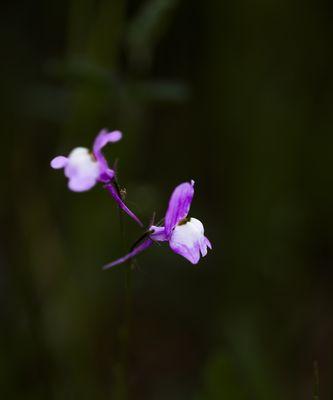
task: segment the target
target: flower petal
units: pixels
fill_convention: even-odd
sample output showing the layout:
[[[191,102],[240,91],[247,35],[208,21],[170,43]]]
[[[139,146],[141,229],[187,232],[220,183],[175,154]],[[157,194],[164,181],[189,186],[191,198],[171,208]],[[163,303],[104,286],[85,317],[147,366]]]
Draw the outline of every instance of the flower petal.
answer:
[[[207,246],[210,249],[212,249],[212,246],[210,242],[207,237],[203,236],[202,240],[200,242],[200,250],[202,257],[205,257],[207,254]]]
[[[100,173],[100,168],[98,162],[94,159],[86,148],[79,147],[72,150],[68,158],[68,161],[66,165],[64,170],[65,176],[69,178],[69,184],[68,182],[69,189],[76,192],[80,192],[88,190],[92,188],[96,183]]]
[[[76,192],[83,192],[88,190],[92,188],[96,183],[96,179],[92,177],[87,177],[77,176],[79,177],[74,177],[69,179],[68,184],[68,188],[73,191]]]
[[[68,161],[68,158],[63,156],[58,156],[52,159],[50,164],[53,169],[59,169],[63,168],[67,165]]]
[[[153,243],[153,241],[149,238],[148,238],[140,244],[129,253],[123,257],[108,264],[103,267],[104,270],[120,264],[123,263],[136,256],[143,251],[150,247]]]
[[[114,143],[122,139],[122,134],[121,132],[116,130],[116,131],[109,132],[105,129],[104,129],[99,132],[99,133],[95,139],[93,146],[93,151],[99,153],[106,144],[110,143]]]
[[[181,184],[176,187],[171,196],[165,218],[165,226],[166,234],[169,235],[174,227],[182,220],[187,216],[190,208],[194,193],[194,182],[192,179],[191,183],[187,182]]]
[[[116,202],[121,209],[125,212],[133,219],[142,227],[143,225],[139,218],[128,208],[121,198],[116,187],[115,187],[113,183],[109,183],[103,186],[109,191],[109,192]]]
[[[207,251],[208,243],[210,244],[209,240],[205,237],[202,237],[201,241],[200,242],[200,250],[202,257],[205,257],[207,255]]]
[[[208,238],[206,236],[205,238],[205,242],[208,248],[211,249],[212,249],[212,245]]]
[[[201,233],[194,224],[190,222],[184,223],[186,224],[176,226],[171,235],[170,242],[170,246],[173,251],[189,260],[192,264],[197,264],[200,258],[201,243],[204,237],[202,231]]]
[[[198,244],[197,243],[192,247],[190,248],[180,243],[174,242],[175,241],[170,241],[170,246],[173,251],[177,254],[181,255],[193,264],[197,264],[199,262],[200,258],[200,248]]]
[[[93,152],[96,159],[100,165],[101,169],[100,180],[103,182],[107,182],[114,177],[114,170],[110,169],[104,156],[102,152],[102,148],[109,143],[114,143],[122,139],[122,133],[119,131],[108,132],[105,128],[96,136],[93,146]]]

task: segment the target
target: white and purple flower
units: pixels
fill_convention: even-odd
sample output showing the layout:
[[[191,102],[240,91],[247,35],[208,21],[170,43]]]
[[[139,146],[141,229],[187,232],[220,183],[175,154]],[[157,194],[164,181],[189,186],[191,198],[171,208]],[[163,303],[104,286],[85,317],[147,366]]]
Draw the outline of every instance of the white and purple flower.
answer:
[[[116,183],[115,176],[115,171],[109,167],[107,162],[102,152],[103,147],[110,143],[118,142],[122,137],[122,133],[118,131],[109,132],[103,128],[94,140],[92,153],[88,148],[82,147],[74,148],[67,157],[63,156],[58,156],[52,159],[51,166],[54,169],[64,169],[64,173],[68,180],[68,188],[75,192],[81,192],[88,191],[99,182],[103,183],[105,187],[116,201],[119,207],[123,210],[141,226],[143,225],[138,218],[124,203]]]
[[[176,253],[184,257],[193,264],[197,264],[201,256],[204,257],[207,253],[207,248],[212,248],[210,241],[205,237],[203,224],[196,218],[189,218],[188,215],[194,194],[194,181],[183,183],[176,187],[171,196],[165,217],[164,226],[156,226],[152,225],[145,236],[144,240],[125,256],[105,266],[104,269],[107,269],[124,262],[134,257],[152,245],[154,242],[165,241],[169,242],[170,248]]]
[[[89,190],[98,182],[109,182],[115,176],[115,172],[109,168],[106,160],[101,151],[104,146],[108,143],[114,143],[122,139],[122,133],[118,131],[109,132],[103,129],[97,136],[94,142],[92,153],[89,149],[82,147],[77,147],[71,151],[68,157],[62,156],[55,157],[51,162],[51,167],[55,169],[64,169],[65,176],[68,178],[68,186],[70,190],[77,192],[81,192]]]

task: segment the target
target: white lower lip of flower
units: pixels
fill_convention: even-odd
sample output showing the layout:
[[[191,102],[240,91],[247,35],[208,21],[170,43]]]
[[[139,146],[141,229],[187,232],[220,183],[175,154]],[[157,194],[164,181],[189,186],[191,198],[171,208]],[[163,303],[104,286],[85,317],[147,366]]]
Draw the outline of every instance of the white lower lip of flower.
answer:
[[[201,221],[195,218],[191,217],[189,223],[193,224],[196,228],[198,230],[203,234],[204,234],[204,227]]]
[[[184,224],[176,226],[172,233],[172,238],[173,242],[176,242],[190,248],[194,247],[198,241],[200,241],[203,236],[204,232],[203,224],[198,220],[194,218],[190,218],[190,220]]]
[[[73,150],[70,154],[68,158],[68,175],[73,177],[73,175],[77,175],[81,177],[85,176],[93,178],[98,178],[100,171],[99,163],[95,160],[93,158],[89,152],[89,150],[85,148],[80,147]]]
[[[65,174],[69,179],[69,188],[74,191],[84,191],[89,189],[94,186],[100,174],[100,166],[98,162],[92,157],[87,148],[79,147],[73,150],[69,155],[67,164],[65,168]]]

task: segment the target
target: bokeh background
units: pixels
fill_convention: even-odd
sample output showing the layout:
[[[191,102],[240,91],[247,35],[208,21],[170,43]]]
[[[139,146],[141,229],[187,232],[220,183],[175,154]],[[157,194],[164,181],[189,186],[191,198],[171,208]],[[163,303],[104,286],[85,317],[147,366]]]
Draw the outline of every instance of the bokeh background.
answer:
[[[0,391],[2,399],[161,400],[241,400],[316,399],[318,388],[321,400],[333,398],[332,242],[333,10],[332,1],[274,0],[144,0],[3,1],[1,5],[0,43],[1,53],[1,171],[0,318]],[[124,140],[106,149],[110,163],[119,158],[119,181],[127,191],[127,203],[147,224],[154,210],[162,218],[172,189],[181,182],[194,178],[197,186],[191,214],[202,220],[215,249],[195,267],[163,246],[157,246],[138,257],[132,273],[128,264],[103,272],[101,266],[125,253],[142,231],[125,215],[121,223],[114,201],[99,187],[85,194],[69,193],[63,173],[49,169],[49,160],[57,154],[66,154],[77,145],[89,147],[98,131],[104,127],[123,130]]]

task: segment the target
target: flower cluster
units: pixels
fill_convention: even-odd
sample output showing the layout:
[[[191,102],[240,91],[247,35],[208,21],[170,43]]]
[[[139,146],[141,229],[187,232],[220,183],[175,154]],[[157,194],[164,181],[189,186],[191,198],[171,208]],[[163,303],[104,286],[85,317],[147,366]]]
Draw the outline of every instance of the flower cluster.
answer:
[[[203,224],[198,219],[188,216],[194,193],[194,180],[182,183],[175,188],[171,196],[164,220],[164,226],[156,226],[152,224],[137,243],[127,255],[105,266],[104,270],[122,263],[136,256],[156,242],[168,242],[172,251],[184,257],[193,264],[198,264],[200,256],[204,257],[207,253],[207,248],[212,248],[210,241],[205,237]],[[121,209],[125,212],[142,227],[143,225],[139,218],[128,208],[124,202],[120,191],[117,182],[115,169],[110,168],[102,152],[103,147],[107,144],[118,142],[122,137],[122,133],[118,131],[109,132],[103,129],[94,140],[92,151],[83,147],[78,147],[72,150],[67,157],[63,156],[56,156],[51,162],[51,167],[55,169],[64,169],[64,173],[68,180],[68,188],[75,192],[83,192],[89,190],[98,183],[102,183],[104,188],[109,192]]]

